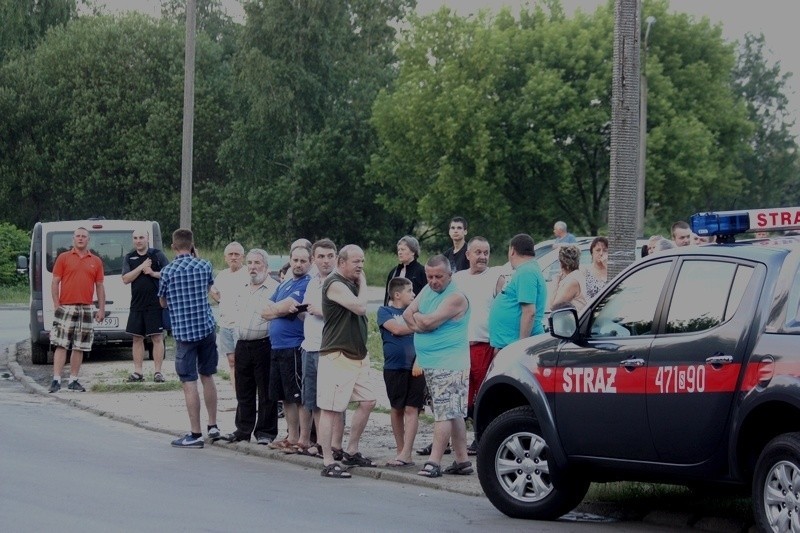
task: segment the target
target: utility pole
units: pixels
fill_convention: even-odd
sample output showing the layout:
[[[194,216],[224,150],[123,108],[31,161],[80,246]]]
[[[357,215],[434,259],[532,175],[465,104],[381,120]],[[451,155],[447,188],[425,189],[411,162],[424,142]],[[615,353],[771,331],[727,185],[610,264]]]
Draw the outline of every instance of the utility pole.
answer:
[[[196,0],[187,0],[186,7],[185,65],[184,94],[183,125],[181,180],[180,221],[180,228],[191,229],[192,219],[193,130],[194,114],[195,51],[196,17]]]
[[[639,169],[637,195],[637,204],[636,235],[639,239],[644,237],[645,201],[646,177],[646,157],[647,135],[648,91],[646,65],[648,51],[649,35],[651,27],[656,21],[656,17],[650,16],[645,20],[645,31],[643,43],[643,50],[641,60],[641,74],[640,119],[639,129],[640,141]]]
[[[612,86],[612,113],[609,202],[609,251],[608,274],[609,280],[635,260],[637,179],[639,152],[639,117],[640,47],[639,0],[615,0],[615,14]]]

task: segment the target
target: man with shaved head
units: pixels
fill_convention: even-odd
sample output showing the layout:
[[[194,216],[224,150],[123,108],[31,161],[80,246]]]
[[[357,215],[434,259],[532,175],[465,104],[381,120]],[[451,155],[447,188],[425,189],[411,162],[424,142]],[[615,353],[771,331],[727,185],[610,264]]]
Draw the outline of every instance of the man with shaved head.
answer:
[[[161,372],[165,349],[163,337],[164,328],[162,320],[162,309],[157,295],[162,268],[169,262],[163,251],[149,247],[149,233],[141,229],[135,229],[132,235],[134,249],[124,257],[122,273],[123,283],[131,285],[131,303],[126,332],[132,335],[132,352],[135,371],[128,377],[128,382],[144,382],[143,366],[144,354],[144,338],[149,337],[153,346],[154,376],[154,382],[165,382],[164,376]]]

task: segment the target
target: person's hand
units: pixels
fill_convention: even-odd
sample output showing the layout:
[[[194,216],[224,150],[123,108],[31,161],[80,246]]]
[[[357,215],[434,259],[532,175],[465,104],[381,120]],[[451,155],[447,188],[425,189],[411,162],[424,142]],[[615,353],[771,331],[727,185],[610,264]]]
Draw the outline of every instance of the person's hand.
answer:
[[[147,275],[150,275],[153,271],[151,267],[152,266],[152,262],[150,258],[147,258],[142,264],[142,272]]]
[[[316,306],[317,305],[309,304],[307,311],[310,315],[322,317],[323,315],[321,308]]]
[[[95,321],[99,323],[100,323],[104,320],[105,316],[105,311],[103,310],[97,310],[95,313]]]
[[[416,363],[414,363],[412,369],[412,376],[414,377],[418,377],[423,375],[424,373],[423,369]]]

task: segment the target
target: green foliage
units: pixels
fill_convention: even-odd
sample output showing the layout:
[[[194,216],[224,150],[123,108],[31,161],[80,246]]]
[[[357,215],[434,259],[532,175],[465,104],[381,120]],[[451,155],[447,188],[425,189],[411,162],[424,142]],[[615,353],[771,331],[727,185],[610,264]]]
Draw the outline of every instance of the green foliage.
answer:
[[[12,221],[25,228],[40,220],[81,218],[94,215],[159,220],[167,233],[178,224],[183,87],[183,28],[171,21],[158,21],[135,13],[119,17],[100,16],[80,18],[65,27],[51,30],[35,50],[3,65],[0,71],[0,109],[8,119],[0,135],[0,203],[17,206],[9,215]],[[225,70],[221,46],[201,36],[198,40],[195,121],[195,188],[202,190],[225,181],[216,161],[216,151],[230,124],[229,73]],[[196,231],[203,236],[201,223]]]
[[[23,255],[28,256],[30,245],[30,236],[25,232],[13,225],[5,222],[0,222],[0,286],[21,286],[27,284],[27,278],[23,275],[17,274],[16,269],[16,261],[18,256]]]
[[[368,122],[372,102],[379,87],[385,86],[390,78],[394,32],[390,22],[401,18],[414,2],[407,0],[356,1],[346,2],[269,0],[245,4],[247,18],[234,64],[242,111],[219,155],[235,179],[217,193],[223,206],[233,205],[260,216],[240,221],[236,236],[246,238],[265,233],[280,242],[288,242],[301,235],[312,240],[327,236],[340,243],[391,242],[397,229],[394,218],[375,207],[373,200],[380,190],[361,179],[374,146],[374,136]]]
[[[4,59],[8,53],[14,50],[33,48],[50,28],[63,25],[76,16],[76,0],[0,0],[0,60]]]
[[[398,47],[399,73],[396,83],[380,93],[374,105],[373,122],[381,142],[368,170],[368,178],[384,188],[378,200],[386,210],[418,228],[444,228],[446,219],[458,212],[469,220],[472,234],[481,233],[496,243],[521,230],[545,238],[554,220],[564,218],[577,233],[596,234],[605,224],[608,210],[613,2],[601,7],[590,15],[579,12],[571,19],[565,18],[558,2],[548,2],[520,12],[516,20],[509,11],[463,18],[445,8],[427,17],[413,18]],[[739,169],[751,127],[743,105],[729,83],[735,59],[734,48],[722,39],[720,28],[670,11],[667,1],[645,2],[644,13],[658,17],[658,31],[651,34],[647,63],[650,92],[647,201],[655,224],[662,225],[702,209],[729,207],[743,192],[744,183]]]

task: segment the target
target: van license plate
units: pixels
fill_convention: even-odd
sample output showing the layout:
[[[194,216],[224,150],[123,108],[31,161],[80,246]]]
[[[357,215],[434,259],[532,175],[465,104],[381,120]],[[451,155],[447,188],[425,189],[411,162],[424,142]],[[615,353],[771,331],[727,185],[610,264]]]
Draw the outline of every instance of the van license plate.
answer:
[[[119,323],[119,318],[117,317],[106,317],[99,325],[99,327],[111,328],[115,328],[118,327]]]

